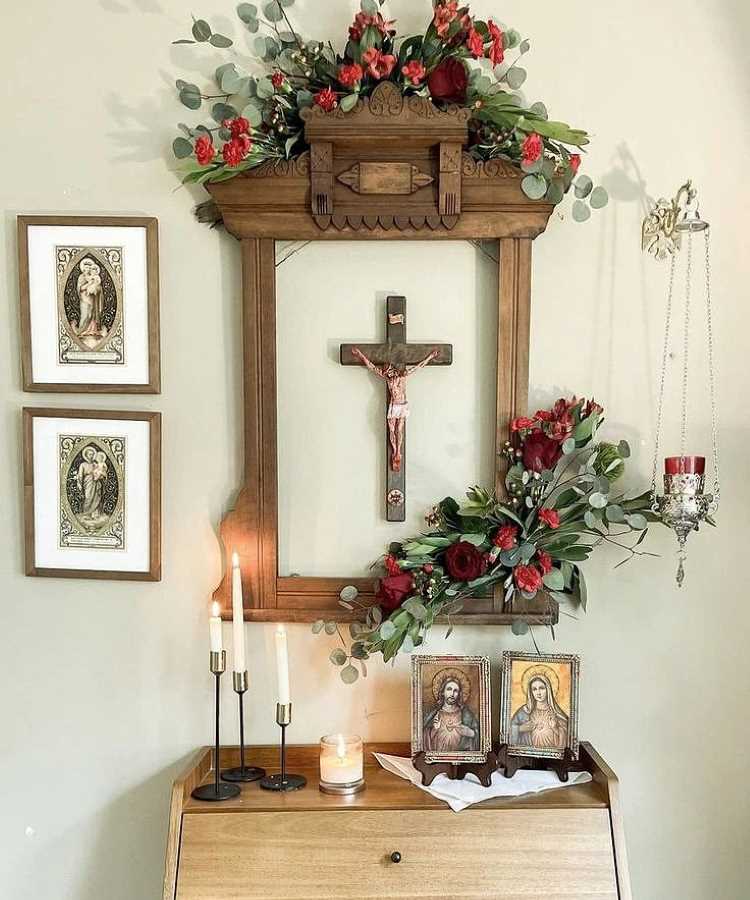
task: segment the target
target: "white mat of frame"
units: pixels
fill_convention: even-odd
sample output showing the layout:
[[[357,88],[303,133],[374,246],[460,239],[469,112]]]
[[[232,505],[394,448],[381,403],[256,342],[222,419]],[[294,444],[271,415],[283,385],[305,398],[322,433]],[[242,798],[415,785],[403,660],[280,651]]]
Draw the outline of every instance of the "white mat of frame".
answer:
[[[512,778],[507,778],[499,772],[493,772],[491,787],[483,787],[472,773],[462,780],[452,780],[442,774],[438,775],[428,787],[421,783],[421,775],[413,766],[410,758],[404,758],[384,754],[374,753],[375,757],[383,768],[396,775],[412,782],[416,786],[448,804],[453,811],[459,812],[471,805],[493,797],[517,796],[546,790],[563,788],[591,781],[591,774],[587,772],[570,772],[568,782],[560,782],[555,772],[520,769]]]

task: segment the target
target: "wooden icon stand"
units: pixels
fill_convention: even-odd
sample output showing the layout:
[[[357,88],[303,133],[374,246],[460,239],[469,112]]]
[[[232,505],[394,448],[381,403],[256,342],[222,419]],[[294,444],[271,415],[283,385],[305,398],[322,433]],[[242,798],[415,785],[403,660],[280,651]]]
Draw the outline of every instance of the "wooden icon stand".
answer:
[[[523,768],[539,770],[546,769],[555,771],[560,781],[566,784],[570,771],[581,771],[585,768],[574,758],[570,748],[566,749],[562,759],[517,756],[511,755],[507,744],[501,744],[497,755],[498,767],[502,769],[505,778],[512,778],[518,770]]]
[[[492,773],[498,769],[498,755],[493,751],[489,751],[485,762],[474,764],[456,764],[445,762],[427,762],[425,752],[419,752],[412,759],[412,763],[422,776],[422,782],[423,786],[429,786],[437,775],[443,774],[452,780],[463,780],[468,773],[473,773],[484,787],[490,787]]]

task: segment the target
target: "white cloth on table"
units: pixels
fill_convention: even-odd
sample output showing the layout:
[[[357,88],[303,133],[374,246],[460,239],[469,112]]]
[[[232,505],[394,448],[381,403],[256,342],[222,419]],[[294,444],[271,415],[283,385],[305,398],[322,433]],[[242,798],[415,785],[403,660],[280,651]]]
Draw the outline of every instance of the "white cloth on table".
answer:
[[[453,780],[442,774],[437,775],[430,785],[426,786],[421,783],[421,773],[415,769],[410,758],[404,758],[375,752],[375,757],[383,768],[392,773],[412,782],[416,786],[448,804],[453,811],[459,812],[471,805],[493,797],[511,797],[585,783],[592,780],[590,772],[570,772],[568,782],[561,782],[555,772],[540,770],[519,769],[512,778],[507,778],[499,772],[493,772],[490,787],[483,787],[474,774],[470,772],[463,780]]]

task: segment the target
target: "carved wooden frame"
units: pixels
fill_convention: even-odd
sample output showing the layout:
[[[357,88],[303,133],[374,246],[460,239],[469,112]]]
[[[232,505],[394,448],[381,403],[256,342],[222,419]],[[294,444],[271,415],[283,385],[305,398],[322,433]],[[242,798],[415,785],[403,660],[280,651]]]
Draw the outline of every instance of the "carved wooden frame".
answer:
[[[391,84],[377,89],[387,95],[376,109],[383,118],[379,133],[383,138],[373,150],[371,135],[363,143],[356,113],[371,115],[378,90],[351,115],[330,114],[319,131],[331,140],[330,212],[312,212],[316,178],[308,152],[293,160],[266,164],[228,181],[207,185],[228,231],[241,241],[243,300],[244,408],[244,481],[235,505],[219,527],[225,553],[225,574],[214,594],[225,617],[231,616],[231,553],[237,551],[241,563],[246,621],[313,621],[325,617],[346,621],[356,617],[339,606],[339,593],[344,586],[355,585],[363,602],[374,602],[374,578],[278,576],[278,548],[275,240],[497,240],[499,249],[498,345],[495,446],[497,460],[496,489],[504,490],[504,468],[499,455],[513,417],[527,412],[531,282],[531,243],[545,228],[553,206],[528,199],[520,189],[520,170],[501,160],[480,163],[463,151],[460,158],[460,191],[450,178],[446,183],[460,195],[460,213],[441,215],[440,169],[444,164],[440,128],[433,128],[427,141],[414,119],[429,116],[423,108],[416,114]],[[557,622],[557,605],[545,595],[506,610],[500,590],[493,595],[474,599],[451,621],[478,624],[509,624],[520,617],[534,625]],[[363,196],[337,175],[350,170],[358,153],[360,160],[391,167],[398,184],[403,177],[403,162],[411,160],[418,170],[431,176],[431,181],[410,194],[388,191],[388,174],[371,215],[372,196]],[[437,115],[448,115],[450,138],[455,138],[455,113],[442,113],[430,105]],[[388,143],[394,132],[399,140]]]

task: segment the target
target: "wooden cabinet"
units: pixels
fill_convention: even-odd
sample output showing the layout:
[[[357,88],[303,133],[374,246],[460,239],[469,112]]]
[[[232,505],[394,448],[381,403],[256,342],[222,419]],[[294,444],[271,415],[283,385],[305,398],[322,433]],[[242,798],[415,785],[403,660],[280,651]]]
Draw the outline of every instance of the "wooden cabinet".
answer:
[[[236,900],[314,898],[321,900],[368,900],[376,898],[444,898],[520,900],[586,898],[631,900],[614,776],[586,743],[581,756],[595,778],[593,782],[515,799],[495,799],[457,814],[426,793],[382,770],[369,755],[373,749],[405,754],[407,745],[368,747],[367,788],[362,794],[342,798],[318,793],[315,747],[290,748],[292,768],[309,776],[306,790],[281,796],[262,791],[257,784],[244,785],[240,798],[221,804],[200,803],[189,798],[191,788],[210,777],[210,751],[205,751],[192,769],[174,787],[164,900]],[[253,761],[274,769],[275,753],[271,747],[253,750]],[[234,751],[228,749],[222,765],[235,764]]]

